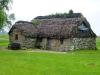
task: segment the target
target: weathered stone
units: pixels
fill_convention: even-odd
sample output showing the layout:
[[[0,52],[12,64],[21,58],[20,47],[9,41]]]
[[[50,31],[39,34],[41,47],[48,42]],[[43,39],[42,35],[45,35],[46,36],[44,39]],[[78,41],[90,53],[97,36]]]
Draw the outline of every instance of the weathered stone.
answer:
[[[25,36],[20,33],[22,32],[19,32],[16,28],[11,35],[10,33],[9,40],[10,40],[10,44],[13,43],[19,43],[20,44],[22,49],[29,48],[34,48],[36,39],[32,38],[25,37]],[[18,36],[18,40],[15,39],[15,35],[17,34]]]
[[[47,47],[47,39],[45,38],[44,37],[41,43],[41,47],[42,49],[46,49]]]
[[[73,38],[72,43],[74,47],[74,49],[96,49],[96,41],[95,43],[96,39],[94,38]]]

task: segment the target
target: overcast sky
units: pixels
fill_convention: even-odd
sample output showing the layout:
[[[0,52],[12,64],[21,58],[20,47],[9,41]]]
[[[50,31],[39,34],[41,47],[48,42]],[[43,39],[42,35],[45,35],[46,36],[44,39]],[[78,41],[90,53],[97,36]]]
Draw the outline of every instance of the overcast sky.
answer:
[[[76,12],[81,12],[87,19],[90,22],[91,26],[91,27],[96,34],[99,35],[100,35],[100,19],[99,21],[100,17],[100,0],[13,0],[12,11],[9,11],[15,13],[16,21],[21,20],[29,21],[33,19],[34,17],[39,16],[51,14],[55,13],[59,12],[57,13],[61,13],[68,12],[71,8],[74,12],[78,13]]]

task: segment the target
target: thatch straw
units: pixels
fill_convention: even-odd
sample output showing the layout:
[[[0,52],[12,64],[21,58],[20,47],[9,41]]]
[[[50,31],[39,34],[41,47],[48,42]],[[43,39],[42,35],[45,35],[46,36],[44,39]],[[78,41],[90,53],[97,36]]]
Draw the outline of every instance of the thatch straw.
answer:
[[[16,22],[15,25],[14,24],[9,33],[9,34],[14,30],[12,29],[17,29],[22,32],[22,34],[28,37],[32,37],[37,38],[37,37],[44,38],[59,38],[57,39],[62,38],[75,38],[73,37],[81,38],[92,37],[96,37],[96,35],[92,30],[90,26],[90,25],[86,19],[87,18],[81,17],[76,17],[78,18],[74,17],[76,18],[60,18],[44,19],[39,19],[40,21],[39,25],[36,26],[38,27],[34,27],[31,22],[21,21]],[[88,30],[83,32],[78,29],[78,28],[83,22],[84,24],[88,29]]]

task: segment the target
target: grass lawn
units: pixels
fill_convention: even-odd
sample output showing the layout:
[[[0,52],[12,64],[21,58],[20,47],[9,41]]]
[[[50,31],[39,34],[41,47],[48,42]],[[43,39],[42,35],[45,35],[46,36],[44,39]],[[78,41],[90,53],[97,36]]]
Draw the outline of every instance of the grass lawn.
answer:
[[[3,47],[7,47],[7,46],[9,42],[8,43],[9,40],[7,34],[2,35],[1,33],[0,35],[0,48],[2,46]]]
[[[100,44],[100,38],[97,38],[97,44],[98,50],[82,50],[70,52],[62,53],[57,53],[41,52],[36,52],[26,51],[20,50],[21,51],[4,50],[0,50],[0,75],[100,75],[100,46],[99,48]],[[5,38],[3,36],[3,39],[5,39],[5,44],[3,42],[3,45],[0,39],[0,46],[4,46],[5,47],[8,43],[7,37],[5,34]],[[1,34],[0,36],[1,38]]]

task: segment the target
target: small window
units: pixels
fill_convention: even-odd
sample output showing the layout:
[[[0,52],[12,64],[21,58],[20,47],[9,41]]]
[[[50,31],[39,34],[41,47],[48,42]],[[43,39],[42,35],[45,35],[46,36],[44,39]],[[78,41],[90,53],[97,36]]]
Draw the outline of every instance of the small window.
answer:
[[[15,40],[18,40],[18,34],[15,35]]]
[[[83,23],[78,27],[80,31],[87,31],[88,29]]]
[[[63,44],[63,39],[60,39],[60,43]]]

